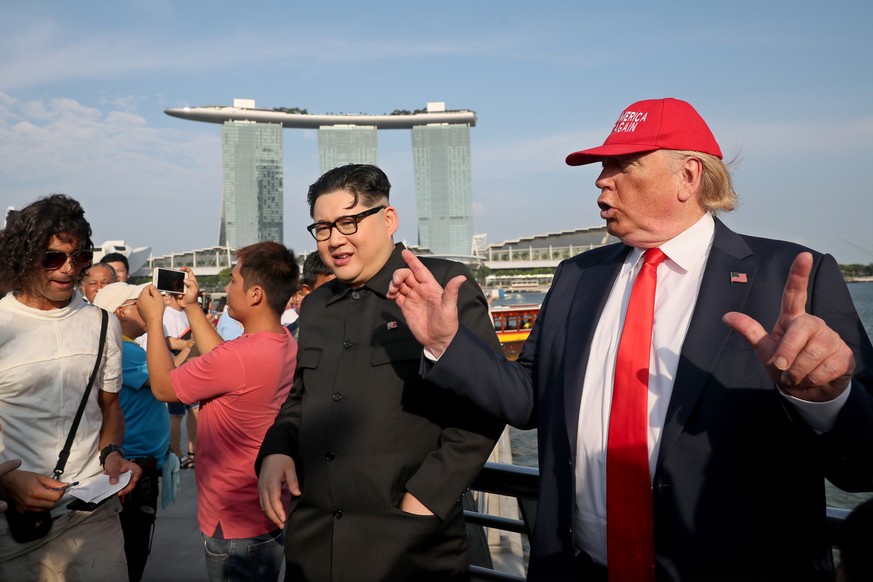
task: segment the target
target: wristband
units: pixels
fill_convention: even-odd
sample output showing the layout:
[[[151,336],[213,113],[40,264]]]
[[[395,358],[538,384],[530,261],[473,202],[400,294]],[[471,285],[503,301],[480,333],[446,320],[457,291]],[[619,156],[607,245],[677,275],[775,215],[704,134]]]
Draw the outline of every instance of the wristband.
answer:
[[[124,453],[121,445],[111,444],[105,447],[100,451],[99,458],[100,464],[105,467],[105,462],[108,455],[114,452],[118,452],[124,458]]]

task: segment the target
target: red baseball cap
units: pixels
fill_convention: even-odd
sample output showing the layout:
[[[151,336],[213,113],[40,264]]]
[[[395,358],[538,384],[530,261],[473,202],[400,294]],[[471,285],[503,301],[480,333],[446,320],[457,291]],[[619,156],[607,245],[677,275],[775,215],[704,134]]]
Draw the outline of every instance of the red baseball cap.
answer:
[[[661,149],[698,151],[722,158],[722,153],[711,131],[703,119],[689,103],[672,98],[639,101],[626,108],[618,118],[611,133],[602,146],[576,152],[569,154],[565,160],[568,165],[577,166],[601,161],[605,157],[654,151]]]

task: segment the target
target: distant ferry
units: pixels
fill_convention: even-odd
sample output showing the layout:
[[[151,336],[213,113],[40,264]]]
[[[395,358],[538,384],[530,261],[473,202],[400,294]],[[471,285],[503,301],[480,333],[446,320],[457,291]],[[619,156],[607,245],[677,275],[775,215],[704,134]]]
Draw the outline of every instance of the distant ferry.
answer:
[[[530,334],[541,307],[539,304],[517,304],[513,305],[492,307],[490,313],[499,340],[507,359],[516,360],[525,342]]]

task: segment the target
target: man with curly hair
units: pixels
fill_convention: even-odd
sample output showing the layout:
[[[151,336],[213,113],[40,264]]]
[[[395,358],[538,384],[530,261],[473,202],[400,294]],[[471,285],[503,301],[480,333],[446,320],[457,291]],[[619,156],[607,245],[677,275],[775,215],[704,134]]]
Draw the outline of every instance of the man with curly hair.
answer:
[[[53,521],[47,534],[22,543],[13,539],[6,516],[0,516],[0,580],[58,579],[59,575],[78,580],[127,580],[127,569],[119,520],[120,502],[114,496],[91,512],[68,509],[77,482],[83,485],[105,473],[111,484],[118,484],[119,476],[131,470],[131,482],[118,493],[122,496],[133,488],[142,470],[124,458],[121,446],[125,423],[117,396],[121,385],[121,334],[118,321],[111,317],[102,358],[90,397],[72,441],[63,476],[55,480],[51,475],[71,428],[97,357],[102,316],[98,309],[82,301],[77,287],[93,256],[90,226],[79,203],[66,195],[56,194],[40,199],[18,212],[0,233],[0,288],[11,290],[0,300],[0,462],[20,457],[22,466],[0,477],[0,496],[18,516],[34,512],[50,512]]]

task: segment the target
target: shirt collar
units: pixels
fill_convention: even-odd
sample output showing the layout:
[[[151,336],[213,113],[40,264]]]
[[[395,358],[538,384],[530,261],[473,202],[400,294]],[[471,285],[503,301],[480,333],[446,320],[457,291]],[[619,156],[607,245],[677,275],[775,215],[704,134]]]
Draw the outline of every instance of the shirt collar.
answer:
[[[393,275],[396,270],[407,266],[401,255],[401,251],[406,247],[401,243],[396,243],[394,249],[386,262],[376,274],[361,287],[376,293],[382,297],[386,297]],[[353,291],[352,287],[344,283],[337,281],[333,289],[333,294],[326,302],[328,305],[341,299]]]
[[[674,263],[684,272],[691,270],[702,258],[706,256],[714,238],[715,223],[711,214],[706,212],[696,223],[659,247],[664,252],[668,259]],[[622,270],[623,274],[633,272],[646,249],[633,248],[626,258]]]
[[[13,291],[9,291],[1,300],[13,310],[29,314],[40,319],[57,320],[64,319],[73,315],[82,309],[91,307],[92,305],[82,300],[82,296],[77,288],[74,291],[68,304],[61,308],[56,308],[45,310],[38,309],[24,304],[17,299]]]

